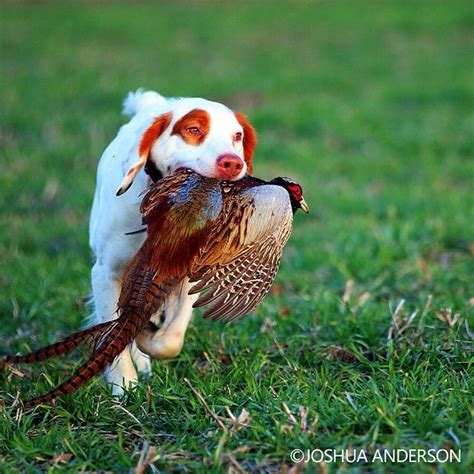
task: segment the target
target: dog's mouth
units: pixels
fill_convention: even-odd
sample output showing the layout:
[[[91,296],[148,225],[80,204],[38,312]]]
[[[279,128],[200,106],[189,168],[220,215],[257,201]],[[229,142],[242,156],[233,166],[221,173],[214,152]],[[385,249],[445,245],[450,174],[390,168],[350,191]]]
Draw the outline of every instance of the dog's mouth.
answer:
[[[147,160],[146,164],[144,168],[145,173],[149,176],[154,183],[158,181],[163,178],[163,175],[156,166],[156,165],[151,159]]]
[[[185,171],[189,172],[190,171],[197,174],[201,174],[200,173],[196,171],[196,170],[189,166],[179,166],[173,170],[171,174],[175,174],[180,172]]]
[[[160,180],[163,179],[164,175],[162,173],[157,167],[155,163],[151,160],[148,160],[144,168],[145,173],[149,176],[151,180],[155,183]],[[171,174],[177,173],[184,170],[188,170],[190,169],[193,171],[189,166],[180,166],[174,169],[173,169]]]

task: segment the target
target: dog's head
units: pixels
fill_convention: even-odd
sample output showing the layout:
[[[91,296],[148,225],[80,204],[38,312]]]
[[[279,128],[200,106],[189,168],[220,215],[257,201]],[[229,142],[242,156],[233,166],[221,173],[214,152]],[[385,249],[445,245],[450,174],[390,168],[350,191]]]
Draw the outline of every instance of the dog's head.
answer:
[[[139,159],[129,168],[116,194],[123,194],[131,185],[138,172],[144,168],[154,180],[161,175],[165,176],[181,168],[189,168],[202,175],[219,179],[236,180],[251,172],[253,156],[256,143],[255,131],[244,115],[234,112],[222,104],[198,98],[176,100],[170,111],[157,116],[140,137],[137,154]]]

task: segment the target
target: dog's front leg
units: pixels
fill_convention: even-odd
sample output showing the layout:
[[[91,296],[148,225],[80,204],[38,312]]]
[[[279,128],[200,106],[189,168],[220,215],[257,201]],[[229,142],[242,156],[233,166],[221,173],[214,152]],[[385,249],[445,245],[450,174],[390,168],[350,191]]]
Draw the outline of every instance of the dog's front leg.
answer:
[[[167,359],[175,357],[180,353],[184,343],[184,337],[188,326],[192,316],[192,305],[197,299],[199,295],[187,295],[192,285],[186,280],[176,291],[172,293],[166,302],[164,311],[165,319],[159,330],[153,330],[151,326],[142,331],[136,340],[138,347],[144,352],[152,357],[160,359]]]

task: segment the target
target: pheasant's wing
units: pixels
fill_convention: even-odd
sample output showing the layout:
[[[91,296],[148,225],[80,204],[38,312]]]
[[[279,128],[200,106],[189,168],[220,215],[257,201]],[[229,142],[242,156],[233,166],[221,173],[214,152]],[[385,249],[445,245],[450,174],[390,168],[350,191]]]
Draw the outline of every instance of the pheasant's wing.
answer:
[[[265,185],[249,190],[241,201],[241,205],[251,210],[235,230],[238,236],[234,241],[230,238],[221,250],[215,244],[219,237],[213,233],[199,260],[190,275],[190,282],[196,282],[189,294],[205,291],[205,294],[196,301],[195,307],[210,304],[203,316],[218,320],[230,321],[251,311],[263,298],[269,290],[277,272],[283,247],[290,236],[293,215],[287,192],[279,186]],[[229,226],[225,220],[220,228],[221,232]],[[220,255],[214,255],[220,250]]]
[[[147,224],[156,220],[159,214],[166,212],[172,205],[176,199],[181,197],[189,187],[194,186],[199,177],[190,170],[184,170],[175,173],[160,180],[151,187],[146,193],[141,203],[140,209],[143,223]]]
[[[204,313],[204,317],[209,317],[215,320],[221,319],[228,322],[251,311],[254,307],[258,305],[269,290],[275,278],[280,262],[282,246],[273,236],[264,241],[259,245],[252,246],[226,265],[210,268],[192,289],[191,294],[203,290],[207,292],[195,302],[194,308],[210,304]]]
[[[274,185],[264,185],[245,190],[225,201],[219,217],[213,226],[204,244],[198,257],[193,263],[190,273],[197,276],[206,267],[222,266],[234,259],[242,250],[251,245],[260,243],[269,236],[288,224],[291,228],[292,212],[288,192],[280,186]]]

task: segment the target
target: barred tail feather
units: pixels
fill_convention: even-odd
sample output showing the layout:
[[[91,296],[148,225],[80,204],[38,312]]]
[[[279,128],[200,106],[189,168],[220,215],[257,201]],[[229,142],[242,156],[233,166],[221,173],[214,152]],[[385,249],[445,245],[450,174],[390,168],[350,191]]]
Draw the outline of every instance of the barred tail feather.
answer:
[[[74,372],[72,376],[49,393],[23,402],[26,409],[45,403],[51,402],[57,398],[74,392],[85,383],[93,377],[101,372],[114,361],[114,360],[133,340],[140,327],[136,317],[124,317],[107,323],[112,327],[100,341],[99,347],[94,350],[88,360],[84,363]]]
[[[25,401],[24,408],[31,408],[38,405],[51,402],[60,397],[74,392],[91,378],[103,371],[106,367],[112,363],[116,356],[122,352],[128,344],[124,342],[117,345],[110,349],[106,349],[100,354],[92,356],[74,372],[72,376],[50,392],[44,395]]]
[[[161,286],[157,281],[153,281],[156,272],[148,271],[138,275],[127,291],[124,305],[119,307],[120,318],[100,324],[75,334],[55,344],[34,353],[23,356],[8,356],[6,360],[10,362],[27,362],[46,359],[55,355],[68,353],[82,341],[89,337],[93,339],[94,343],[90,356],[69,378],[52,391],[44,395],[23,402],[25,408],[30,408],[42,404],[52,402],[57,398],[74,392],[90,379],[101,372],[112,363],[117,356],[132,342],[147,323],[151,314],[162,305],[164,297],[168,294],[174,286],[168,285]],[[178,283],[173,281],[173,285]]]
[[[21,355],[9,355],[3,356],[0,360],[1,365],[28,363],[33,363],[43,361],[51,358],[69,354],[72,351],[85,340],[90,338],[111,324],[110,322],[105,322],[75,333],[55,343],[35,351]]]

